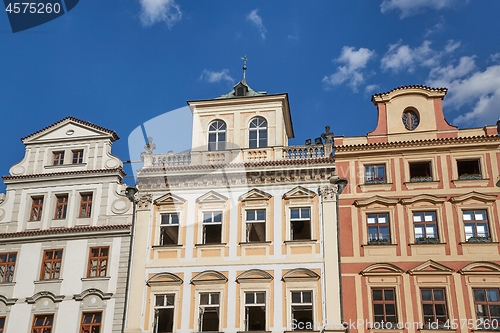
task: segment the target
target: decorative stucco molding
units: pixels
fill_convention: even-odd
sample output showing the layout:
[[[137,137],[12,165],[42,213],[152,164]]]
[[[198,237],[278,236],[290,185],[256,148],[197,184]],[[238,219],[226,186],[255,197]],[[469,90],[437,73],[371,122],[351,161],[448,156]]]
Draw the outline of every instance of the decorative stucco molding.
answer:
[[[393,264],[387,263],[376,263],[367,267],[360,272],[361,275],[366,276],[370,276],[391,275],[402,275],[404,272],[404,270],[397,266]]]
[[[409,205],[413,204],[417,202],[427,202],[433,204],[440,204],[446,201],[446,197],[437,197],[433,195],[426,194],[422,194],[409,198],[405,198],[400,200],[401,204],[405,205]]]
[[[167,206],[165,205],[171,206],[182,205],[187,200],[182,198],[171,193],[168,193],[154,200],[154,205],[157,206]]]
[[[94,295],[99,297],[102,300],[108,300],[112,298],[113,293],[105,293],[98,289],[94,288],[90,288],[83,291],[79,294],[75,294],[72,298],[76,301],[83,301],[84,298],[90,295]]]
[[[461,275],[500,275],[500,265],[492,262],[486,261],[477,261],[468,264],[458,271]]]
[[[228,198],[214,191],[209,191],[209,192],[196,199],[196,202],[199,203],[206,203],[225,202],[229,199]]]
[[[282,279],[286,282],[310,281],[316,281],[320,279],[320,276],[316,273],[308,269],[304,268],[297,268],[289,271],[283,275]]]
[[[239,197],[239,201],[243,201],[262,200],[269,200],[272,196],[272,195],[263,191],[254,188],[247,192],[243,194]]]
[[[395,198],[389,198],[376,195],[369,198],[362,200],[355,200],[354,203],[356,207],[363,207],[368,206],[375,203],[386,206],[391,206],[396,205],[399,201],[399,199]]]
[[[273,276],[267,272],[264,271],[259,269],[250,269],[240,274],[235,280],[239,283],[254,283],[263,282],[268,283],[272,281],[273,280]]]
[[[8,298],[3,295],[0,295],[0,302],[3,302],[6,306],[10,306],[15,304],[16,303],[18,299],[16,298]]]
[[[227,282],[228,281],[227,277],[222,274],[222,273],[212,270],[208,270],[198,274],[194,277],[192,278],[191,283],[195,285],[214,284],[223,284]]]
[[[36,303],[39,299],[43,298],[47,298],[51,299],[54,303],[62,302],[66,296],[62,295],[56,295],[51,292],[47,291],[42,291],[37,293],[30,297],[26,297],[26,300],[25,300],[28,304],[32,304]]]
[[[180,285],[184,282],[181,278],[174,274],[166,272],[162,273],[159,273],[151,277],[146,283],[149,286],[163,286]]]
[[[492,195],[484,194],[474,191],[458,196],[452,197],[450,198],[450,202],[455,203],[460,203],[467,200],[472,199],[470,200],[475,200],[483,202],[493,202],[497,200],[497,196],[496,195]]]
[[[292,199],[309,198],[313,198],[317,195],[316,193],[301,186],[297,186],[283,195],[283,198],[287,200]]]
[[[141,194],[137,200],[137,209],[140,210],[149,210],[150,206],[152,202],[152,195],[150,194]]]
[[[448,275],[453,274],[454,270],[444,265],[430,259],[425,262],[417,266],[412,269],[408,270],[409,275]]]

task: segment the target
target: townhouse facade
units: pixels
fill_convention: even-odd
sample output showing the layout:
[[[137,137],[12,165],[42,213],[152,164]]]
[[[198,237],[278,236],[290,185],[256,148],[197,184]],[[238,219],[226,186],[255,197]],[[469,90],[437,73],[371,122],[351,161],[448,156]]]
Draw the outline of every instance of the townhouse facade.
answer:
[[[338,175],[348,179],[349,183],[339,200],[342,287],[343,291],[345,320],[351,324],[350,331],[363,332],[388,329],[392,332],[415,332],[429,329],[462,332],[493,329],[498,329],[500,318],[500,263],[499,186],[500,138],[494,125],[481,128],[459,129],[445,121],[442,104],[448,90],[418,86],[405,86],[371,97],[378,113],[377,128],[363,137],[335,137],[335,158]]]
[[[337,234],[336,206],[339,186],[336,182],[334,161],[332,157],[332,133],[324,132],[325,141],[316,145],[288,146],[288,140],[294,136],[289,103],[287,94],[268,94],[252,90],[243,78],[229,94],[213,99],[188,102],[193,116],[192,149],[183,153],[157,153],[151,137],[142,156],[143,164],[137,175],[138,195],[126,332],[216,332],[317,330],[340,331],[341,314],[338,253],[337,242],[329,240]]]
[[[124,175],[121,160],[111,154],[111,144],[119,138],[115,132],[72,117],[68,117],[22,139],[26,149],[24,159],[10,168],[10,175],[2,177],[6,187],[6,193],[0,196],[0,332],[14,333],[121,332],[123,317],[132,212],[132,204],[123,193],[126,187],[122,182]]]

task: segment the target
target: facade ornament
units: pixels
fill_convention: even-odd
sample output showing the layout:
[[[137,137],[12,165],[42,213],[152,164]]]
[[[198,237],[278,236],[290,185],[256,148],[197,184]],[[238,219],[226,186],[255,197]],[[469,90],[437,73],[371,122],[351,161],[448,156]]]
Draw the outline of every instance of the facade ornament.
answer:
[[[137,209],[140,210],[149,210],[150,205],[152,202],[152,195],[150,194],[142,194],[137,200]]]
[[[330,185],[321,186],[318,190],[318,192],[321,197],[322,201],[335,201],[337,193],[338,193],[338,185],[334,184]]]
[[[144,167],[152,166],[154,158],[153,157],[153,152],[155,148],[156,150],[156,146],[153,142],[153,138],[151,137],[152,136],[148,137],[148,142],[144,147],[146,152],[142,152],[140,156],[141,160],[144,164]]]
[[[325,132],[321,134],[321,138],[325,141],[325,144],[333,144],[334,142],[334,133],[330,131],[330,126],[328,125],[326,126],[325,127]]]
[[[146,151],[146,153],[151,154],[153,153],[154,149],[156,149],[156,145],[153,143],[153,139],[150,135],[150,137],[148,137],[148,142],[144,147]]]

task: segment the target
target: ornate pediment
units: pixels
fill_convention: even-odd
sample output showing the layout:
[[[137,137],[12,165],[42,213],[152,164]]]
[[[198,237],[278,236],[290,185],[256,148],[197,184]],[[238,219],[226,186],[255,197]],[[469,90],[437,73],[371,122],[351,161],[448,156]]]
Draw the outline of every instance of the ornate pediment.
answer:
[[[452,197],[451,196],[450,201],[453,203],[460,203],[469,200],[475,200],[481,202],[493,202],[497,199],[497,195],[492,195],[484,194],[474,191],[458,196]]]
[[[355,200],[354,203],[357,207],[363,207],[368,206],[374,204],[379,204],[385,206],[391,206],[396,205],[399,201],[399,199],[395,198],[388,198],[376,195],[369,198],[362,200]]]
[[[376,263],[367,267],[360,272],[361,275],[366,276],[392,275],[402,275],[404,272],[404,270],[395,265],[388,263]]]
[[[66,296],[62,295],[56,295],[53,293],[49,291],[42,291],[37,293],[30,297],[26,297],[25,301],[29,304],[33,304],[37,302],[38,300],[42,298],[46,298],[51,299],[53,303],[62,302]]]
[[[443,203],[446,199],[445,197],[437,197],[432,195],[426,194],[422,194],[409,198],[405,198],[400,200],[400,202],[404,205],[410,205],[419,202],[427,202],[433,204],[439,204]]]
[[[191,283],[195,285],[212,284],[223,284],[227,282],[228,281],[227,277],[222,274],[222,273],[212,270],[208,270],[198,274],[194,277],[192,278]]]
[[[146,284],[149,286],[165,286],[176,285],[180,285],[184,282],[181,278],[174,274],[165,272],[166,273],[160,273],[153,276],[148,280]]]
[[[103,300],[110,300],[113,294],[111,293],[105,293],[98,289],[94,288],[90,288],[85,290],[79,294],[76,294],[72,297],[77,301],[81,301],[86,297],[90,295],[93,295],[97,296]]]
[[[3,295],[0,295],[0,302],[4,302],[3,303],[8,306],[13,305],[14,305],[18,299],[16,298],[8,298]]]
[[[432,260],[429,260],[425,262],[408,271],[409,275],[448,275],[453,274],[454,270],[444,265],[439,263]]]
[[[500,275],[500,265],[492,262],[484,261],[473,262],[468,264],[458,271],[459,273],[465,275]]]
[[[171,206],[182,205],[186,200],[182,198],[171,193],[168,193],[154,200],[154,205],[159,206]]]
[[[228,198],[214,191],[209,191],[209,192],[196,199],[196,202],[199,203],[219,203],[224,202],[228,200]]]
[[[239,283],[251,283],[262,282],[269,283],[273,279],[272,275],[267,272],[264,271],[259,269],[252,269],[244,272],[237,277],[236,281]]]
[[[308,269],[304,268],[299,268],[291,270],[283,275],[283,280],[286,282],[302,281],[306,281],[310,280],[315,281],[319,280],[320,276],[316,273]]]
[[[247,192],[243,194],[239,197],[239,201],[243,201],[262,200],[268,200],[273,196],[263,191],[254,188]]]
[[[284,199],[297,199],[312,198],[314,197],[318,194],[314,192],[301,186],[298,186],[293,189],[285,193],[283,196]]]

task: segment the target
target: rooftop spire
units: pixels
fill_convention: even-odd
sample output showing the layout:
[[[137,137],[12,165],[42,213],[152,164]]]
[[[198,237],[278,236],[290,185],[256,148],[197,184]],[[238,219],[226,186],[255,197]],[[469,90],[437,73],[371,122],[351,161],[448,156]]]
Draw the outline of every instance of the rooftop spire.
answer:
[[[246,83],[246,71],[247,67],[246,63],[248,59],[247,58],[246,56],[240,58],[244,61],[243,68],[243,77],[242,82],[245,83]]]

